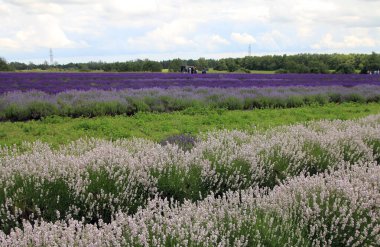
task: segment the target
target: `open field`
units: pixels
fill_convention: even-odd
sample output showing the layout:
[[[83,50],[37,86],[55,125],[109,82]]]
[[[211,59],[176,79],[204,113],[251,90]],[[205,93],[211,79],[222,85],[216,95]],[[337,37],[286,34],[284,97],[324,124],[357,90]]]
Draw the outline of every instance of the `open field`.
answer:
[[[248,71],[253,74],[275,74],[275,71],[273,70],[245,70]],[[222,71],[211,69],[210,69],[206,72],[209,73],[218,73],[216,74],[225,73],[232,73],[230,72],[226,70],[227,71]],[[234,72],[237,73],[247,73],[242,71],[236,71],[238,72]]]
[[[0,73],[0,246],[172,246],[380,246],[380,167],[380,77],[365,75],[290,75],[217,74],[197,75],[162,73]]]

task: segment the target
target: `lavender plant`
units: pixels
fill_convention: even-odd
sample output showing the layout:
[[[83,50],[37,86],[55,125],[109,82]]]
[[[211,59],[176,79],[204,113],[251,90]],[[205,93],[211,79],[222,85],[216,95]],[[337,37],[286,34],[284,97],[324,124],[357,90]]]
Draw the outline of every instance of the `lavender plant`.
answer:
[[[340,164],[337,170],[312,176],[301,175],[288,180],[271,190],[255,188],[251,188],[238,192],[227,192],[220,197],[211,195],[199,202],[186,201],[180,205],[167,199],[155,198],[149,201],[147,207],[130,216],[119,212],[110,224],[101,223],[97,226],[86,224],[82,221],[72,220],[65,222],[59,221],[52,223],[41,220],[33,226],[28,222],[23,222],[23,230],[16,228],[8,236],[0,231],[0,245],[5,246],[52,246],[56,245],[85,246],[245,246],[376,246],[380,244],[380,220],[378,199],[380,195],[380,167],[375,163],[368,162],[349,166],[345,163]]]
[[[221,196],[230,191],[239,191],[255,187],[271,189],[285,181],[301,174],[315,175],[340,169],[342,164],[351,164],[378,161],[380,156],[380,114],[353,121],[322,121],[277,128],[263,133],[257,132],[250,134],[238,131],[217,131],[203,134],[191,150],[185,151],[175,144],[162,145],[141,139],[108,141],[95,139],[83,139],[64,146],[56,150],[43,143],[26,143],[20,148],[3,147],[0,152],[0,228],[5,233],[10,233],[13,229],[24,226],[24,220],[33,225],[41,221],[49,222],[77,220],[85,224],[93,224],[112,223],[117,214],[121,212],[131,215],[148,206],[148,201],[153,198],[172,198],[174,204],[189,201],[196,202],[210,195]]]
[[[350,87],[367,84],[372,85],[380,85],[380,76],[349,74],[351,75],[333,74],[273,74],[269,75],[261,74],[199,74],[193,75],[174,73],[0,73],[0,93],[15,91],[24,91],[35,90],[53,94],[70,90],[88,90],[92,89],[107,90],[154,88],[154,87],[166,89],[172,87],[198,87],[221,88],[238,88],[261,87],[283,87],[304,86],[309,87],[332,86],[339,86]]]
[[[257,108],[285,108],[316,104],[321,105],[331,102],[337,103],[346,102],[380,102],[380,87],[376,85],[362,85],[353,87],[333,86],[309,87],[303,86],[292,87],[238,88],[232,88],[180,87],[165,89],[158,88],[114,90],[109,91],[99,90],[80,91],[76,90],[67,91],[55,94],[49,94],[41,91],[11,92],[0,95],[0,120],[10,120],[15,121],[33,119],[38,119],[53,115],[76,117],[90,117],[108,115],[132,115],[138,112],[150,111],[155,112],[168,112],[184,110],[195,108],[211,108],[235,110],[247,110]]]

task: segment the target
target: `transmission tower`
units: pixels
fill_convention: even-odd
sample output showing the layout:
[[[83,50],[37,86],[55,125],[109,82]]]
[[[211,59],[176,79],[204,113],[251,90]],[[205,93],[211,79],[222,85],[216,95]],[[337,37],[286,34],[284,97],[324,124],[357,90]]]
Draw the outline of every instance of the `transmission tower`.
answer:
[[[54,61],[53,56],[53,52],[51,48],[50,49],[50,65],[53,65]]]
[[[251,51],[252,53],[251,48],[251,44],[249,44],[248,49],[248,56],[251,56]]]

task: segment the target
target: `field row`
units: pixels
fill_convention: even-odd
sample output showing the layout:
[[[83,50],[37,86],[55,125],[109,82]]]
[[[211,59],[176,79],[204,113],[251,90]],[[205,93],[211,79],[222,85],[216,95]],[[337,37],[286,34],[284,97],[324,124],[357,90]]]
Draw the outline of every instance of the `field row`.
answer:
[[[180,205],[170,200],[155,198],[149,201],[146,209],[141,209],[133,216],[119,212],[110,224],[101,223],[97,225],[87,224],[83,221],[72,220],[55,222],[39,221],[33,225],[28,222],[24,223],[23,228],[6,235],[0,231],[0,245],[6,247],[57,246],[158,246],[303,246],[380,246],[380,209],[378,200],[380,196],[380,167],[373,163],[361,163],[348,169],[341,165],[336,171],[312,176],[298,176],[271,190],[252,188],[239,192],[230,191],[217,198],[213,194],[196,203],[187,201]]]
[[[18,148],[12,147],[3,147],[0,152],[0,178],[2,191],[0,191],[0,222],[1,230],[8,234],[14,227],[22,227],[24,221],[34,222],[42,219],[46,222],[64,221],[71,222],[78,220],[85,224],[117,223],[113,221],[120,213],[138,216],[144,212],[151,212],[147,203],[154,197],[180,204],[186,201],[197,202],[210,195],[220,196],[230,191],[248,190],[255,187],[271,189],[283,182],[303,174],[313,175],[343,168],[349,169],[352,164],[380,162],[380,114],[358,120],[352,121],[322,121],[299,125],[277,128],[263,132],[220,131],[204,133],[196,140],[189,138],[178,139],[175,144],[166,143],[160,144],[141,139],[108,141],[96,139],[79,140],[56,150],[44,143],[25,144]],[[162,222],[156,222],[155,227],[147,232],[144,238],[151,238],[153,233]],[[355,198],[345,198],[343,193],[341,200],[351,206]],[[338,213],[332,204],[328,210]],[[137,237],[134,232],[128,232],[129,236]],[[373,212],[365,210],[358,215]],[[146,211],[141,211],[141,207],[147,207]],[[315,198],[317,202],[321,203],[321,199]],[[367,196],[376,196],[376,192]],[[268,227],[274,231],[278,228]],[[218,221],[214,224],[224,224]]]
[[[101,90],[79,91],[74,90],[53,94],[45,93],[41,91],[15,92],[10,92],[0,95],[0,120],[23,121],[33,119],[39,119],[55,115],[71,117],[87,117],[125,115],[133,115],[139,112],[166,112],[181,111],[194,108],[203,108],[237,110],[246,110],[266,108],[290,108],[311,105],[323,105],[329,103],[356,102],[364,103],[373,102],[380,102],[380,87],[373,85],[362,85],[351,87],[336,86],[318,87],[282,87],[250,88],[198,88],[194,87],[162,89],[157,88],[135,90],[107,91]]]
[[[380,85],[380,76],[349,74],[244,74],[197,74],[165,73],[0,73],[0,93],[15,91],[22,91],[37,90],[49,93],[57,93],[69,90],[88,90],[92,89],[107,90],[111,90],[152,88],[156,87],[165,89],[173,87],[198,87],[221,88],[273,87],[282,87],[305,86],[317,87],[324,86],[341,86],[350,87],[364,85]]]
[[[0,145],[19,145],[23,142],[33,142],[39,140],[49,143],[55,147],[74,141],[82,137],[88,137],[112,139],[138,137],[160,142],[178,134],[196,135],[200,133],[217,129],[234,129],[252,131],[254,125],[256,129],[263,130],[277,126],[292,124],[313,120],[330,119],[328,120],[339,119],[345,120],[354,119],[380,113],[380,103],[361,104],[357,103],[343,103],[341,104],[327,104],[323,106],[311,106],[283,109],[257,109],[250,111],[233,111],[218,109],[190,108],[184,111],[171,113],[150,113],[140,112],[131,117],[119,116],[112,117],[107,116],[92,118],[82,118],[50,117],[37,121],[15,122],[1,122],[0,127]]]

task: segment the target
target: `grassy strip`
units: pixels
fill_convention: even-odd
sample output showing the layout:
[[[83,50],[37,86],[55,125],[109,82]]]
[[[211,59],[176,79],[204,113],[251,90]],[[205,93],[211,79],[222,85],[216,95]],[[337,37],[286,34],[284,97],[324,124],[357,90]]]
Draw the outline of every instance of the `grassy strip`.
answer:
[[[229,129],[250,130],[252,126],[256,126],[260,129],[265,129],[276,126],[291,124],[313,120],[326,119],[340,119],[344,120],[357,118],[373,114],[380,113],[380,103],[363,104],[355,103],[344,103],[342,104],[329,104],[322,106],[311,106],[287,109],[260,109],[249,111],[205,110],[206,109],[188,109],[182,112],[166,113],[139,113],[132,117],[119,116],[113,117],[79,118],[75,119],[64,117],[50,117],[39,121],[17,122],[4,122],[0,123],[0,145],[7,145],[20,144],[24,141],[32,142],[37,140],[41,140],[54,146],[67,143],[85,136],[110,139],[137,137],[141,137],[155,141],[159,141],[169,136],[183,133],[194,134],[215,129]]]

